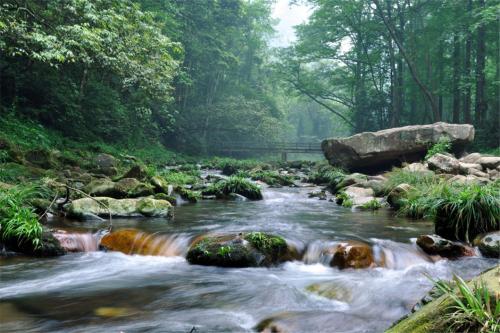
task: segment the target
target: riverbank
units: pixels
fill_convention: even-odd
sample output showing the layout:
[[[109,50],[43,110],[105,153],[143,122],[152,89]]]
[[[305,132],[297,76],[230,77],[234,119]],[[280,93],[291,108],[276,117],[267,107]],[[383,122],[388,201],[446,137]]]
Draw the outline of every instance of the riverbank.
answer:
[[[264,294],[254,298],[256,290],[245,290],[244,296],[226,289],[236,288],[236,281],[222,285],[220,304],[206,303],[207,314],[224,313],[224,302],[234,305],[250,317],[243,328],[218,317],[228,331],[246,331],[256,327],[263,331],[278,327],[288,332],[300,331],[306,327],[315,327],[320,331],[333,318],[347,318],[355,325],[346,327],[347,332],[357,325],[377,331],[383,330],[409,310],[432,284],[421,272],[440,279],[450,279],[455,272],[469,279],[494,264],[497,252],[490,253],[487,246],[443,239],[419,237],[433,233],[437,216],[431,203],[448,193],[452,199],[478,187],[477,182],[430,170],[427,162],[409,165],[379,175],[349,174],[323,163],[298,162],[282,163],[215,159],[178,163],[174,160],[147,160],[118,151],[69,150],[63,153],[37,146],[17,145],[15,140],[4,138],[2,152],[9,157],[1,164],[2,170],[25,169],[26,173],[3,173],[2,194],[16,205],[7,214],[24,209],[31,227],[40,220],[43,229],[34,238],[21,240],[30,243],[39,236],[41,243],[52,245],[40,252],[34,243],[19,248],[19,238],[9,242],[2,238],[8,255],[14,250],[37,256],[68,254],[55,260],[62,269],[57,274],[86,274],[85,254],[97,270],[84,280],[91,284],[103,268],[114,270],[116,265],[143,265],[150,260],[152,274],[166,274],[153,263],[167,266],[187,282],[200,274],[205,275],[204,283],[212,283],[220,278],[219,274],[236,274],[236,280],[241,279],[237,272],[215,266],[239,267],[243,273],[263,280],[264,291],[277,285],[263,276],[277,274],[286,293],[267,300],[271,307],[257,313],[248,313],[237,299],[250,297],[255,304],[263,304]],[[29,282],[50,286],[49,291],[60,286],[54,278],[30,277],[30,268],[48,265],[47,259],[28,259],[17,256],[2,261],[11,272],[0,289],[0,294],[18,309],[22,308],[15,295],[30,308],[40,310],[22,295],[36,295]],[[144,306],[156,301],[156,293],[149,294],[144,303],[115,300],[109,304],[96,299],[91,295],[95,290],[86,286],[79,297],[83,301],[90,301],[88,318],[95,318],[97,331],[108,323],[105,319],[129,322],[132,317],[144,321]],[[366,288],[377,275],[381,286],[397,278],[405,281],[368,296],[355,292],[355,288]],[[498,181],[489,179],[479,187],[481,193],[498,199]],[[27,274],[27,291],[18,292],[18,269]],[[187,316],[180,327],[209,325]],[[300,299],[296,308],[290,307],[280,297]],[[189,303],[185,288],[177,286],[191,308],[200,308],[200,304]],[[100,292],[109,292],[107,285],[113,278],[104,276],[105,284],[97,287]],[[63,282],[63,289],[74,287],[70,279]],[[305,273],[299,284],[290,278]],[[71,312],[55,316],[75,318],[76,314]],[[131,255],[129,259],[119,256],[114,250]],[[138,271],[135,280],[147,285]],[[66,266],[77,263],[76,272]],[[413,291],[397,296],[404,288]],[[168,257],[165,262],[151,257]],[[395,298],[403,303],[394,308]],[[162,277],[154,283],[167,283]],[[376,303],[380,308],[368,311]],[[80,159],[67,159],[74,154]]]

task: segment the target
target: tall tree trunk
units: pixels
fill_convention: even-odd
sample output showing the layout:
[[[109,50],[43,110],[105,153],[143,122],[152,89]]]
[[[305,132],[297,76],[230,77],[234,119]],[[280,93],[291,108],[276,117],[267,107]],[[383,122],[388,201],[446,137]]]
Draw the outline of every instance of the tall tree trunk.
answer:
[[[455,33],[453,37],[453,73],[452,92],[453,96],[452,113],[452,123],[460,123],[460,92],[459,88],[460,74],[460,43],[458,33]]]
[[[472,124],[471,107],[471,88],[470,84],[471,66],[472,37],[470,31],[470,19],[472,15],[472,0],[468,0],[467,7],[467,17],[465,29],[466,31],[465,59],[464,68],[464,77],[466,81],[464,96],[464,104],[463,108],[464,118],[464,122],[468,124]]]
[[[394,40],[410,71],[410,73],[413,79],[417,84],[430,104],[432,109],[432,112],[434,116],[434,121],[440,121],[438,107],[432,94],[430,90],[424,85],[419,76],[415,65],[407,53],[402,44],[397,36],[396,32],[392,23],[388,21],[380,5],[378,0],[372,0],[375,5],[378,12],[392,39]]]
[[[477,30],[477,38],[476,61],[476,91],[475,120],[479,127],[481,126],[486,118],[487,104],[485,97],[485,56],[486,50],[485,39],[486,29],[484,24],[480,24]],[[483,9],[485,4],[484,0],[478,0],[479,8]]]

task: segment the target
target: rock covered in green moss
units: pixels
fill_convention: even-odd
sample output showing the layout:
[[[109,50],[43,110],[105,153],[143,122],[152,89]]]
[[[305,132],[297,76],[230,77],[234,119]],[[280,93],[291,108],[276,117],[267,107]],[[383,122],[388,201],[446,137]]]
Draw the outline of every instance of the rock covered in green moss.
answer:
[[[154,194],[153,186],[145,183],[143,183],[134,178],[124,178],[116,182],[114,182],[106,178],[92,180],[84,189],[84,192],[93,196],[101,196],[110,197],[118,199],[125,198],[135,198]]]
[[[291,260],[297,258],[297,254],[286,242],[282,237],[260,232],[207,236],[202,237],[194,241],[189,250],[187,256],[187,260],[192,264],[227,267],[248,267],[276,265],[284,261]]]
[[[191,190],[181,186],[179,186],[175,188],[175,192],[180,195],[181,198],[188,201],[192,203],[196,203],[201,197],[201,196],[200,192]]]
[[[220,199],[227,199],[229,194],[234,193],[241,195],[251,200],[260,200],[263,198],[262,193],[260,187],[251,182],[246,179],[239,177],[231,177],[228,179],[219,181],[203,191],[202,194],[205,195],[214,195]]]
[[[169,217],[172,213],[172,206],[167,200],[158,200],[151,198],[125,199],[117,199],[106,197],[100,197],[88,198],[84,198],[75,200],[65,207],[68,216],[80,219],[90,218],[93,216],[97,216],[105,218],[110,216],[115,217]]]
[[[31,241],[27,241],[21,240],[16,237],[4,238],[0,240],[0,244],[8,251],[18,252],[26,255],[40,257],[49,257],[60,256],[66,254],[65,249],[61,245],[57,238],[55,238],[51,232],[47,230],[44,230],[41,237],[41,242],[39,246],[35,247]]]
[[[401,208],[403,204],[403,200],[407,197],[408,192],[412,189],[411,185],[404,183],[400,184],[390,191],[390,192],[387,197],[387,201],[391,207],[395,209],[399,209]]]
[[[443,325],[443,319],[445,315],[457,309],[452,308],[455,304],[450,295],[444,294],[425,305],[419,310],[401,319],[385,332],[388,333],[444,333],[448,330]],[[481,274],[470,281],[467,285],[472,286],[482,281],[484,285],[491,295],[496,295],[500,294],[500,285],[498,281],[500,277],[500,265],[497,266]],[[458,293],[456,287],[453,292]]]

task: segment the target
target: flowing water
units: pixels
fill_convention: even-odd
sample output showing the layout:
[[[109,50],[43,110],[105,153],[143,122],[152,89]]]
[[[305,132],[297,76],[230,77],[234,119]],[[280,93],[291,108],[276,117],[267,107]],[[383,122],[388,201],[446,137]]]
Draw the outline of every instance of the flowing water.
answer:
[[[96,232],[107,225],[103,222],[56,221],[53,226],[72,231],[69,238],[73,248],[88,251],[47,259],[38,259],[17,257],[0,259],[0,332],[198,332],[251,332],[262,319],[275,317],[292,332],[381,332],[406,313],[432,286],[425,274],[438,278],[448,279],[455,273],[468,278],[495,264],[495,260],[473,257],[452,261],[430,258],[417,249],[414,240],[420,234],[432,232],[432,223],[395,218],[388,211],[370,212],[354,212],[330,202],[307,198],[308,188],[265,189],[265,199],[261,201],[207,201],[196,204],[186,204],[176,207],[174,219],[113,219],[113,229],[132,228],[140,230],[129,254],[97,251],[100,235]],[[184,258],[191,239],[204,233],[264,231],[282,235],[288,242],[305,251],[304,260],[289,262],[273,268],[224,268],[189,265]],[[385,256],[386,267],[354,270],[340,270],[328,266],[328,257],[321,254],[330,245],[343,240],[363,240],[373,245],[375,256]],[[339,291],[340,299],[332,300],[307,291],[307,286],[316,283],[326,284]],[[154,250],[145,250],[146,243]]]

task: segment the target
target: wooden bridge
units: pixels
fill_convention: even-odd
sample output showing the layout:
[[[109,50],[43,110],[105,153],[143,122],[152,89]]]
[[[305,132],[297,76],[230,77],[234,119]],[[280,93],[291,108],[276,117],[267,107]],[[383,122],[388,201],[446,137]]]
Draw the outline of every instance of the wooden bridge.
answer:
[[[281,157],[283,161],[287,161],[287,153],[293,153],[322,154],[321,143],[319,142],[313,143],[291,142],[265,142],[261,143],[251,142],[234,142],[222,142],[215,145],[212,149],[217,152],[222,153],[241,152],[281,153]]]

